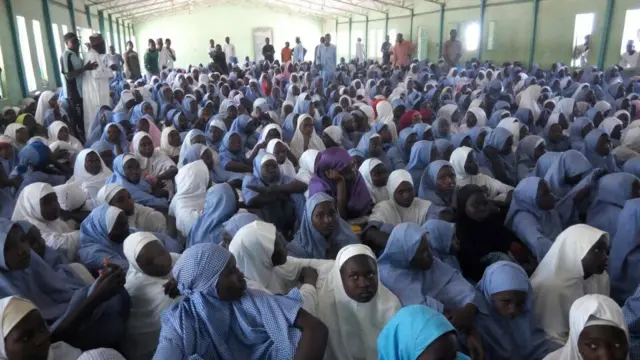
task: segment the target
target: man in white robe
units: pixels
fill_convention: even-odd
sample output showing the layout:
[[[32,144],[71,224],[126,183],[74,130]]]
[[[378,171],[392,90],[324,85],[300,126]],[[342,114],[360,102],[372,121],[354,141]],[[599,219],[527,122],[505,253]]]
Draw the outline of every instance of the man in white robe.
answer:
[[[104,41],[101,34],[95,34],[90,37],[91,48],[86,54],[85,59],[85,63],[94,62],[98,64],[96,69],[85,71],[82,79],[84,118],[84,127],[86,134],[90,134],[92,129],[90,127],[97,112],[101,106],[111,106],[110,91],[110,80],[113,76],[113,69],[117,64],[109,64]]]

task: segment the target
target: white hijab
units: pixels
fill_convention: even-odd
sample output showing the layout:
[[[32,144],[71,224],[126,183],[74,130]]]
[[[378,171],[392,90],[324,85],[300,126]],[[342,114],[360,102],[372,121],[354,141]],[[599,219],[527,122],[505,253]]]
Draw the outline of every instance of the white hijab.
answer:
[[[388,125],[395,122],[394,121],[393,107],[389,102],[385,100],[386,101],[381,101],[376,105],[377,117],[377,123],[383,123]]]
[[[159,149],[166,155],[172,157],[180,154],[180,147],[175,147],[169,144],[169,135],[171,131],[178,130],[171,126],[170,127],[166,127],[162,130],[161,135],[161,144]]]
[[[378,203],[389,199],[389,193],[386,186],[377,187],[374,185],[371,176],[371,170],[380,164],[384,164],[376,158],[369,158],[364,161],[360,167],[359,171],[363,178],[368,189],[372,199],[374,203]]]
[[[200,134],[196,132],[196,129],[191,129],[186,135],[183,140],[181,147],[180,146],[179,158],[178,162],[177,167],[180,168],[183,166],[183,162],[184,158],[185,157],[188,150],[195,144],[191,144],[192,138]],[[161,140],[161,142],[163,138],[162,136]]]
[[[59,141],[63,141],[58,139],[58,134],[63,128],[67,128],[67,131],[69,131],[68,126],[64,122],[60,121],[55,121],[50,124],[48,129],[48,133],[49,141],[52,142]],[[69,140],[65,142],[67,143],[74,149],[76,153],[81,151],[85,148],[78,139],[73,136],[69,134]]]
[[[67,182],[67,184],[71,184],[79,186],[86,195],[87,200],[91,203],[92,207],[97,207],[97,195],[100,190],[105,184],[106,181],[112,176],[112,172],[102,160],[98,153],[91,149],[83,149],[77,156],[74,165],[74,174]],[[97,154],[101,164],[101,171],[96,175],[89,174],[85,167],[85,160],[87,155],[92,152]]]
[[[538,85],[529,85],[521,94],[519,105],[519,109],[529,109],[533,113],[534,121],[537,121],[541,113],[541,109],[538,103],[538,99],[542,91],[542,87]]]
[[[287,158],[283,164],[278,164],[282,175],[288,176],[292,179],[296,177],[296,173],[295,168],[290,160]],[[279,139],[271,139],[267,145],[266,149],[266,153],[274,155],[275,147],[278,143],[282,144],[286,147],[287,145]],[[309,151],[311,150],[306,150]]]
[[[520,122],[517,118],[513,117],[508,117],[503,119],[498,123],[497,127],[505,128],[510,132],[513,137],[512,153],[513,151],[514,155],[520,140]]]
[[[338,146],[342,146],[342,131],[339,126],[331,125],[323,130],[323,133],[328,135]]]
[[[38,124],[44,125],[44,118],[46,113],[50,108],[49,102],[55,95],[55,93],[47,90],[42,93],[39,98],[37,107],[35,115],[35,119]]]
[[[152,142],[151,136],[147,133],[143,131],[137,131],[132,140],[133,153],[139,162],[143,173],[150,176],[156,177],[167,170],[177,165],[166,155],[162,152],[158,151],[154,151],[151,157],[146,157],[141,154],[139,149],[141,140],[146,136]]]
[[[345,293],[340,272],[341,266],[351,258],[360,255],[365,255],[370,257],[375,264],[376,256],[369,247],[359,244],[354,244],[342,248],[339,252],[332,268],[327,277],[319,277],[317,285],[318,303],[317,316],[329,329],[329,339],[326,354],[327,359],[342,360],[351,360],[362,359],[373,360],[378,359],[376,342],[380,332],[385,325],[400,309],[401,305],[397,297],[392,293],[379,281],[376,295],[367,303],[359,303],[352,299]]]
[[[472,177],[472,175],[467,174],[464,168],[467,158],[469,153],[473,151],[471,148],[464,146],[458,148],[453,151],[450,158],[450,162],[452,166],[456,176],[456,180],[465,180]]]
[[[409,172],[403,169],[399,169],[392,172],[389,176],[387,184],[387,188],[389,199],[376,204],[368,221],[376,221],[385,224],[398,225],[405,222],[412,222],[421,225],[426,221],[427,215],[431,202],[426,200],[421,199],[416,196],[410,206],[406,208],[399,205],[395,202],[394,195],[395,191],[401,183],[408,182],[414,187],[412,178]]]
[[[126,111],[126,103],[130,101],[131,100],[135,100],[135,98],[131,90],[122,90],[120,99],[118,103],[114,109],[113,112],[121,112]]]
[[[531,279],[536,318],[548,337],[560,343],[565,343],[569,336],[569,322],[568,315],[572,303],[579,298],[588,294],[596,294],[609,295],[610,287],[610,282],[608,274],[593,275],[585,280],[581,261],[595,243],[604,235],[609,243],[609,237],[605,232],[584,224],[579,224],[570,227],[560,233],[551,247],[538,266]]]
[[[584,328],[594,325],[607,325],[617,327],[623,330],[630,345],[629,333],[622,310],[615,301],[606,296],[598,294],[587,294],[577,299],[571,306],[569,314],[569,322],[570,330],[568,342],[561,348],[547,355],[543,360],[581,360],[582,358],[579,352],[578,345],[578,339]],[[626,359],[630,359],[629,354]]]
[[[166,229],[166,219],[163,214],[149,207],[134,203],[134,213],[130,215],[127,214],[129,226],[133,228],[137,228],[144,231],[159,232],[164,232]],[[97,195],[97,201],[99,205],[109,205],[110,202],[120,190],[127,190],[119,184],[105,184],[100,190]]]
[[[132,301],[131,308],[131,314],[127,326],[127,335],[125,345],[129,357],[138,359],[151,358],[157,347],[161,324],[160,316],[164,310],[182,298],[172,299],[164,294],[163,286],[167,281],[170,274],[164,277],[153,277],[143,272],[137,263],[137,257],[143,247],[149,243],[156,242],[161,243],[157,237],[149,232],[137,232],[128,236],[123,244],[123,252],[130,265],[126,275],[125,288],[131,297]],[[171,254],[174,265],[180,256],[176,254]]]
[[[302,133],[301,128],[305,120],[310,119],[313,124],[313,119],[309,114],[304,114],[299,117],[297,124],[296,130],[290,144],[291,150],[295,156],[299,159],[306,150],[304,148],[304,136]],[[312,130],[311,136],[309,140],[307,150],[314,149],[319,151],[323,151],[326,149],[324,144],[319,136]]]
[[[485,111],[479,107],[470,107],[465,116],[460,127],[460,133],[466,133],[473,128],[478,127],[485,127],[487,123],[487,117]],[[469,113],[473,114],[477,120],[475,127],[470,128],[467,126],[466,119]]]
[[[16,134],[18,130],[27,128],[24,125],[16,123],[11,123],[5,128],[4,135],[7,136],[11,137],[15,144],[21,148],[25,144],[20,144],[16,142]]]
[[[182,167],[174,179],[177,187],[177,191],[171,202],[168,213],[176,218],[176,225],[179,231],[186,237],[197,220],[204,207],[207,189],[209,184],[210,177],[208,169],[203,160],[198,160]]]

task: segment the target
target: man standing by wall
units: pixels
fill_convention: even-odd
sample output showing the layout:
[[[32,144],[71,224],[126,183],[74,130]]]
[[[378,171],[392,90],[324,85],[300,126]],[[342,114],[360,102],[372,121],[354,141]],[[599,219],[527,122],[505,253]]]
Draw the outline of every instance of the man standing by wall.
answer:
[[[296,37],[296,45],[293,51],[293,60],[296,62],[303,62],[306,51],[304,47],[301,43],[300,37]]]
[[[573,54],[574,66],[583,67],[587,65],[587,60],[590,47],[590,41],[591,35],[586,35],[584,38],[584,43],[576,46]]]
[[[389,40],[389,35],[385,36],[385,43],[384,41],[381,47],[383,65],[387,65],[390,63],[391,53],[391,48],[392,46]]]
[[[165,45],[161,52],[164,53],[164,57],[166,58],[166,68],[171,69],[175,68],[174,67],[174,62],[176,61],[176,57],[175,50],[171,48],[171,40],[167,38],[166,40],[165,38]]]
[[[232,58],[235,58],[236,56],[235,46],[234,45],[230,43],[230,38],[226,36],[225,40],[225,44],[223,49],[226,56],[226,60],[227,64],[234,62]]]
[[[133,50],[133,43],[129,40],[126,45],[127,45],[127,51],[123,55],[124,60],[125,64],[125,73],[127,78],[135,81],[136,80],[142,77],[141,71],[140,70],[140,66],[139,57],[138,53]]]
[[[110,93],[110,80],[113,76],[113,72],[115,69],[115,65],[107,65],[105,42],[101,34],[94,34],[89,39],[92,48],[86,54],[85,60],[91,63],[98,64],[93,69],[86,72],[83,77],[82,81],[84,116],[84,128],[89,134],[92,130],[90,127],[99,108],[103,106],[109,106],[111,102]]]
[[[212,60],[213,61],[216,49],[214,40],[212,39],[209,40],[210,46],[208,50],[208,54],[209,56]]]
[[[356,49],[356,58],[359,64],[364,64],[365,58],[365,50],[364,45],[361,38],[357,38]]]
[[[325,42],[325,38],[321,36],[320,40],[320,44],[316,46],[314,54],[314,65],[319,65],[320,61],[319,59],[320,53],[321,48],[323,47]]]
[[[457,30],[453,29],[450,32],[450,39],[445,42],[444,47],[442,51],[442,55],[445,61],[449,68],[458,66],[460,58],[462,57],[462,44],[457,38]]]
[[[410,42],[403,39],[403,34],[399,33],[397,34],[396,45],[392,48],[392,53],[394,56],[394,61],[393,65],[401,67],[408,67],[411,60],[411,56],[415,49],[415,45]]]
[[[319,64],[321,68],[321,72],[324,84],[329,84],[329,82],[333,80],[337,63],[337,55],[336,46],[330,43],[331,39],[331,34],[326,34],[324,38],[324,44],[319,45],[318,54]]]
[[[289,42],[285,42],[285,46],[281,51],[281,60],[283,64],[287,62],[291,61],[292,57],[292,52],[294,51],[290,48],[290,44]]]
[[[148,49],[144,56],[144,65],[146,72],[147,81],[151,82],[151,77],[155,75],[159,75],[160,70],[159,65],[160,63],[159,58],[159,54],[156,47],[156,44],[153,39],[149,39],[148,44]]]
[[[275,51],[274,46],[270,44],[270,40],[269,38],[265,38],[265,44],[262,49],[262,54],[264,58],[267,62],[272,63],[274,62],[274,57]]]
[[[85,65],[79,55],[80,42],[75,33],[68,33],[64,35],[64,40],[67,47],[60,60],[62,73],[65,80],[63,84],[66,96],[70,103],[71,117],[73,120],[73,127],[80,130],[80,133],[87,134],[89,130],[84,128],[84,118],[83,87],[83,79],[85,72],[93,70],[98,67],[98,63],[89,61]]]

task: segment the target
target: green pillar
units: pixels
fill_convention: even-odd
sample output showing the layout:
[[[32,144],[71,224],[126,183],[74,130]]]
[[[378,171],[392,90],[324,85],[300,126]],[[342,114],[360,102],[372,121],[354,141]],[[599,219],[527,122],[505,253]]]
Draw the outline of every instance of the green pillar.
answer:
[[[122,54],[122,45],[121,32],[119,19],[116,19],[117,34],[118,44],[116,48],[117,48],[120,54]]]
[[[85,5],[85,9],[87,20],[87,21],[89,28],[92,28],[92,21],[91,17],[90,6],[89,5]]]
[[[23,98],[29,95],[27,83],[24,68],[24,63],[22,58],[22,54],[20,49],[18,32],[17,28],[16,19],[13,11],[12,4],[12,0],[5,0],[5,6],[10,26],[11,34],[16,61],[17,67]]]
[[[113,27],[112,15],[110,14],[109,13],[108,18],[109,25],[110,39],[111,45],[115,47],[115,41]]]
[[[98,11],[99,25],[100,32],[104,37],[105,32],[104,15],[102,10],[100,10]]]
[[[445,5],[441,3],[440,8],[440,14],[439,41],[439,48],[440,54],[442,57],[444,51],[443,47],[444,41],[443,42],[444,34],[444,25]]]
[[[413,27],[414,15],[414,11],[415,10],[411,9],[410,22],[410,34],[409,41],[412,42],[413,40]]]
[[[77,31],[75,15],[74,2],[73,0],[67,0],[67,5],[71,21],[71,25],[72,29],[71,32],[76,33]],[[46,30],[50,31],[52,27],[50,27]]]
[[[47,0],[42,0],[43,16],[44,17],[45,31],[47,38],[48,46],[53,66],[54,76],[56,84],[56,88],[62,86],[60,71],[58,65],[58,58],[55,47],[55,42],[53,33],[52,28],[49,5]]]
[[[389,16],[388,11],[385,15],[385,36],[388,36],[388,30]],[[394,40],[392,39],[389,40],[393,43]]]
[[[129,36],[129,40],[132,41],[133,41],[131,26],[131,24],[127,24],[128,32]]]
[[[529,68],[531,69],[534,61],[535,49],[537,26],[539,10],[539,4],[540,0],[534,0],[533,3],[533,23],[531,39],[530,47],[529,62]]]
[[[364,37],[365,55],[365,61],[368,57],[368,50],[367,52],[368,46],[368,16],[365,16],[365,33]]]
[[[349,21],[349,35],[348,40],[349,38],[348,56],[347,63],[351,61],[352,57],[352,50],[351,52],[352,46],[352,19],[350,16]]]
[[[598,59],[598,68],[603,69],[605,63],[606,57],[606,52],[608,44],[611,27],[611,25],[615,0],[607,0],[607,5],[605,15],[605,21],[603,33],[603,37],[601,41]]]
[[[483,35],[485,15],[486,11],[486,0],[481,0],[480,17],[480,36],[478,54],[478,60],[482,60],[482,56],[484,48],[484,40],[483,42],[484,37]]]

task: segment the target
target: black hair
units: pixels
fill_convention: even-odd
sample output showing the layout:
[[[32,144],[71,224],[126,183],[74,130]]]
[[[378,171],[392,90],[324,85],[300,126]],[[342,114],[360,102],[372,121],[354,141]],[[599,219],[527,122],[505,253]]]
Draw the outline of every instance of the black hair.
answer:
[[[77,35],[75,33],[69,32],[63,36],[63,40],[64,40],[66,44],[66,42],[75,38],[77,38]]]

